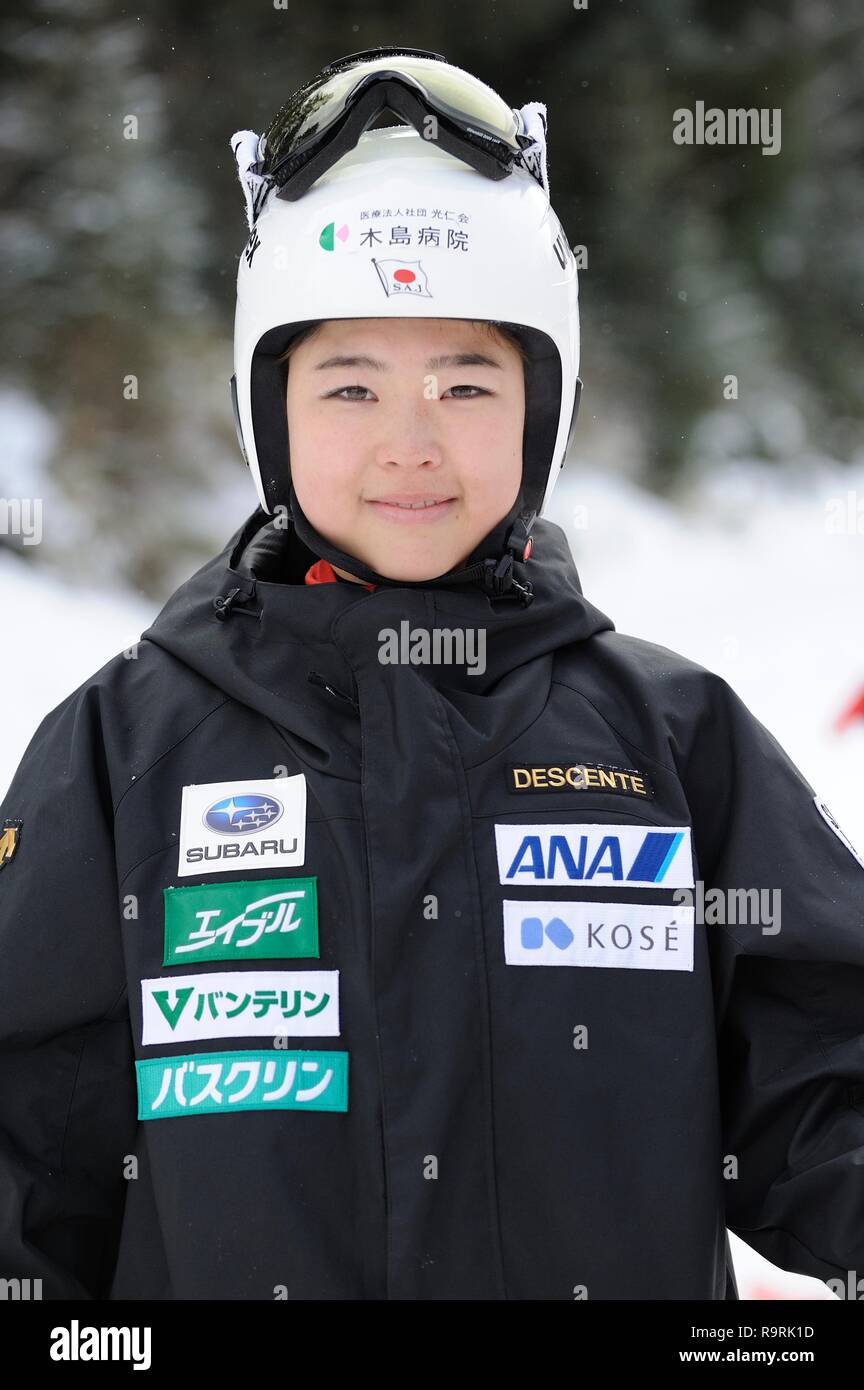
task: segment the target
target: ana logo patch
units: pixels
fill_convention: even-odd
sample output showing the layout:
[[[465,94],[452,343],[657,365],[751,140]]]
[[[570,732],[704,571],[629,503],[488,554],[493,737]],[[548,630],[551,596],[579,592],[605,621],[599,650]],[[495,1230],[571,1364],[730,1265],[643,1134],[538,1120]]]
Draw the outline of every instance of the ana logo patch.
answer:
[[[301,865],[305,860],[306,780],[302,773],[290,777],[190,785],[183,788],[182,799],[178,876],[187,876],[203,872],[222,873],[242,868],[269,868]]]
[[[184,1055],[135,1061],[140,1120],[254,1110],[283,1109],[342,1111],[348,1110],[348,1052],[295,1050],[279,1055],[270,1050],[241,1051]]]
[[[506,770],[508,788],[514,792],[549,792],[559,790],[593,792],[608,792],[654,799],[653,789],[646,775],[635,769],[625,768],[603,763],[575,763],[511,765]]]
[[[0,871],[12,861],[19,847],[23,820],[15,818],[6,818],[0,828]]]
[[[339,1036],[338,971],[269,971],[217,972],[141,980],[143,1022],[142,1045],[223,1037],[274,1036],[285,1034],[312,1036]]]
[[[163,966],[202,961],[314,957],[319,955],[318,934],[317,877],[242,881],[163,889],[165,920]]]
[[[503,909],[505,962],[512,965],[570,966],[692,971],[695,909],[691,906],[626,903],[602,903],[549,900],[504,900]]]
[[[631,887],[694,887],[690,827],[648,828],[641,826],[609,824],[556,823],[552,824],[495,824],[495,830],[499,877],[501,884],[542,883],[567,885],[576,882],[602,887],[614,884]]]
[[[861,866],[864,867],[864,858],[859,854],[843,831],[824,800],[817,794],[814,798],[814,803],[825,821],[832,830]]]

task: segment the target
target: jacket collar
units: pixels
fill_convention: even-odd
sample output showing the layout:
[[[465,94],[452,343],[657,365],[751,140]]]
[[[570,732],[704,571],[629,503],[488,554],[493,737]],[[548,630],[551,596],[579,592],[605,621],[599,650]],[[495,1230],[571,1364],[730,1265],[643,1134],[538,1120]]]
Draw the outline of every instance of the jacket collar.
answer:
[[[223,550],[176,590],[142,637],[163,648],[216,687],[317,747],[330,770],[341,758],[337,742],[326,730],[334,721],[346,737],[345,753],[356,768],[359,681],[371,690],[388,681],[394,698],[409,698],[413,681],[430,682],[482,739],[496,744],[516,735],[516,725],[539,714],[549,694],[553,657],[558,650],[615,627],[612,620],[586,600],[563,529],[542,517],[534,525],[535,546],[530,565],[535,598],[527,609],[507,598],[491,598],[470,583],[448,588],[365,587],[354,583],[304,584],[305,572],[317,559],[281,514],[275,518],[259,508],[230,539]],[[429,661],[400,666],[381,664],[382,643],[396,637],[404,654],[416,634],[463,631],[467,651],[470,628],[477,653],[482,633],[484,665]]]

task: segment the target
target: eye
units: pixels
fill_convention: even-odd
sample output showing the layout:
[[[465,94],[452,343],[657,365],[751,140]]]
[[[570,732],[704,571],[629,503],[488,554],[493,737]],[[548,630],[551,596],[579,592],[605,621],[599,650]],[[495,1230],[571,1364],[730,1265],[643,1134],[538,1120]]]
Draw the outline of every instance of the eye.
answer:
[[[355,396],[351,397],[347,397],[342,393],[355,391],[368,393],[369,389],[358,385],[342,387],[341,388],[328,394],[328,398],[334,398],[346,400],[360,400],[361,398]]]
[[[332,398],[361,403],[365,398],[357,395],[350,396],[345,394],[351,392],[365,392],[367,400],[370,394],[370,389],[358,385],[354,385],[337,389],[327,394],[327,398]],[[468,384],[462,384],[449,388],[445,395],[451,392],[471,392],[475,395],[455,395],[454,399],[466,400],[473,399],[478,395],[487,395],[491,394],[487,389]]]

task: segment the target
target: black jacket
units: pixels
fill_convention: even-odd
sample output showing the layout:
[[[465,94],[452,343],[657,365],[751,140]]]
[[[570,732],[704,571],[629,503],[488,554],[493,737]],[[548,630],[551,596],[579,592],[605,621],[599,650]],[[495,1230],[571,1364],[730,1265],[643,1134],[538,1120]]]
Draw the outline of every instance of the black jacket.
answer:
[[[303,585],[313,554],[259,511],[171,598],[136,648],[111,660],[39,724],[0,811],[0,1274],[43,1281],[43,1297],[138,1299],[721,1299],[734,1296],[725,1225],[779,1265],[828,1280],[864,1266],[864,870],[789,757],[721,677],[663,647],[623,634],[584,597],[563,531],[546,519],[536,523],[531,606],[471,589],[365,589],[349,583]],[[408,637],[473,630],[474,659],[383,662],[388,629]],[[763,891],[761,918],[713,909],[717,889]]]

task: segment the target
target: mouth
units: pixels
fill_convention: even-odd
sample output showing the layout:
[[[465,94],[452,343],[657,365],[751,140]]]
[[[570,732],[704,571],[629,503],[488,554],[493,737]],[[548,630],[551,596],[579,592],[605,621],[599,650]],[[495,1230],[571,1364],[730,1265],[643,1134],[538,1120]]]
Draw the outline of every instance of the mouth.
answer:
[[[441,518],[451,513],[457,502],[455,497],[427,495],[393,495],[380,499],[369,499],[368,504],[376,509],[379,515],[403,522],[424,522]]]

